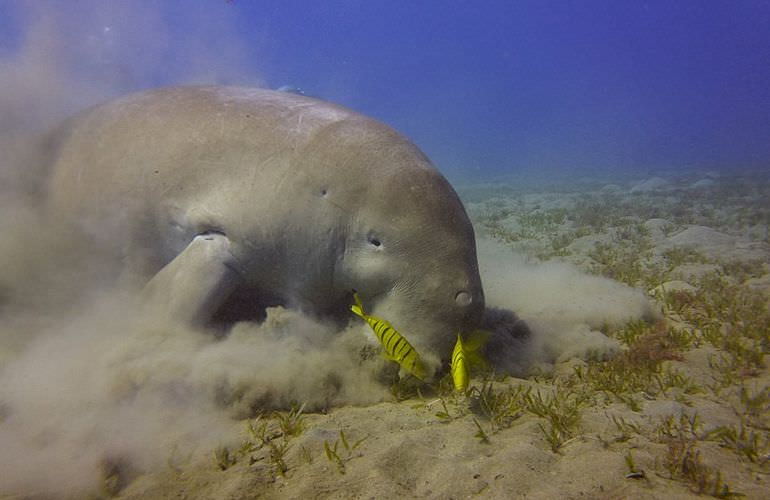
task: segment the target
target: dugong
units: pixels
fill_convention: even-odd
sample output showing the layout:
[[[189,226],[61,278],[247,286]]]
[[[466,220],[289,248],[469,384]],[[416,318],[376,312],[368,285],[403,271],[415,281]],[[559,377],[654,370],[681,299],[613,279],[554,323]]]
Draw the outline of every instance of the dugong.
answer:
[[[209,86],[164,88],[130,95],[84,111],[60,128],[48,188],[50,213],[78,227],[120,260],[122,273],[140,281],[155,307],[180,320],[199,324],[259,317],[266,306],[278,304],[349,322],[354,289],[370,311],[392,322],[435,367],[449,357],[457,332],[476,329],[484,311],[484,299],[477,261],[474,232],[462,203],[448,182],[412,142],[386,125],[329,102],[290,93],[250,88]]]

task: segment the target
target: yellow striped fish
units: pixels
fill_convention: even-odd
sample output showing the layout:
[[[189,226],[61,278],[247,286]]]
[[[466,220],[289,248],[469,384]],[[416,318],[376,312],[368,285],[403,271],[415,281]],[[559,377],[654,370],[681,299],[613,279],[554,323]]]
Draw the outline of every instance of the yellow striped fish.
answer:
[[[354,293],[355,304],[351,306],[352,312],[365,320],[372,329],[383,347],[387,358],[398,363],[404,370],[421,380],[425,379],[427,375],[427,370],[418,353],[412,345],[387,321],[366,314],[358,294]]]
[[[452,355],[450,370],[455,389],[457,392],[465,392],[469,384],[471,367],[484,365],[484,361],[480,354],[476,351],[483,345],[489,335],[479,329],[471,334],[467,343],[463,343],[462,336],[458,332],[457,339]]]

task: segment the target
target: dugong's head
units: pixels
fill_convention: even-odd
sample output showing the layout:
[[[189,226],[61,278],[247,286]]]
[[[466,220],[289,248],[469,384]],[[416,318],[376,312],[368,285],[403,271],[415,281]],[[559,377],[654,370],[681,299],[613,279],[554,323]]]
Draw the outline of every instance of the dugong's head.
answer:
[[[484,299],[477,261],[474,232],[461,201],[446,179],[436,170],[418,148],[401,135],[382,125],[368,121],[361,123],[345,123],[326,133],[333,135],[335,172],[344,172],[345,182],[323,194],[344,216],[344,249],[338,257],[334,276],[335,288],[357,290],[368,312],[388,321],[413,344],[431,368],[436,368],[440,360],[448,360],[458,331],[468,332],[478,327],[484,308]]]

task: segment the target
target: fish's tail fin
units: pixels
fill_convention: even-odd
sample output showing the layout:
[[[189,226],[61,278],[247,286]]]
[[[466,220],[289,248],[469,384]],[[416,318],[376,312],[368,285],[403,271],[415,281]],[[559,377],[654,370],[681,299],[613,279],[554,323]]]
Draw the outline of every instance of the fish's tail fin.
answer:
[[[366,318],[366,314],[364,310],[363,305],[358,294],[354,290],[353,296],[355,304],[351,305],[351,311],[362,318]]]

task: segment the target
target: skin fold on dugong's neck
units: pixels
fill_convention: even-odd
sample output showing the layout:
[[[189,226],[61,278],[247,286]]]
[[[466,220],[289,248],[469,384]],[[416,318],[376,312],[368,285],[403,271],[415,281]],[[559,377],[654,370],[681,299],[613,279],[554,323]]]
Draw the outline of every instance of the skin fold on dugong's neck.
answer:
[[[228,87],[179,87],[134,94],[88,110],[65,124],[49,187],[51,212],[75,221],[99,243],[110,247],[134,274],[149,279],[182,252],[198,234],[215,233],[227,236],[242,281],[228,302],[246,308],[272,301],[324,313],[345,314],[354,287],[373,312],[385,315],[414,334],[416,345],[447,350],[458,329],[472,328],[479,321],[484,305],[472,226],[456,193],[420,150],[404,137],[383,124],[333,104],[302,96],[266,90]]]

